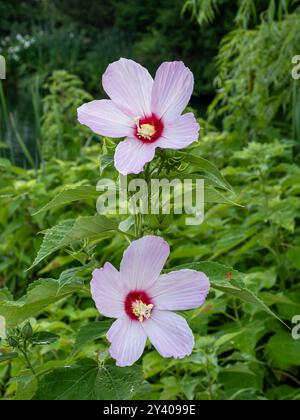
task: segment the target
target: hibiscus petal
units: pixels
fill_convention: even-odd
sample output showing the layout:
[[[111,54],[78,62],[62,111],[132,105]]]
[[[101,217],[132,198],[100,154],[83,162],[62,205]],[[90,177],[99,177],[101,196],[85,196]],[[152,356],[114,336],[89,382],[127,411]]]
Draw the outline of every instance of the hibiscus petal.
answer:
[[[97,100],[85,104],[78,108],[78,119],[80,123],[89,127],[94,132],[99,135],[117,138],[129,136],[134,133],[134,124],[131,119],[116,107],[112,101],[108,100]]]
[[[133,174],[137,174],[143,171],[145,164],[153,160],[155,155],[155,151],[156,147],[154,143],[145,143],[135,138],[127,138],[126,140],[118,144],[115,152],[115,156],[114,160],[116,169],[123,175]]]
[[[124,367],[133,365],[141,356],[145,347],[147,337],[142,327],[140,322],[131,320],[126,316],[115,321],[107,334],[107,338],[111,343],[109,350],[110,354],[116,361],[117,366]]]
[[[124,253],[120,268],[120,272],[122,277],[128,286],[132,291],[137,290],[146,290],[153,285],[153,284],[158,278],[169,255],[170,251],[169,246],[165,240],[159,237],[153,236],[146,236],[133,242]]]
[[[171,123],[166,124],[163,133],[162,137],[155,143],[158,147],[166,149],[168,148],[175,149],[180,149],[184,148],[188,146],[195,141],[197,141],[200,127],[196,120],[195,116],[191,113],[187,113],[179,117]]]
[[[142,325],[149,339],[158,352],[165,358],[173,357],[176,358],[182,358],[191,354],[194,346],[194,337],[192,332],[184,318],[172,312],[167,311],[153,310],[151,318],[143,322]]]
[[[199,307],[203,304],[209,292],[210,286],[210,282],[204,273],[199,272],[192,270],[181,270],[176,272],[171,272],[167,274],[160,276],[160,278],[148,292],[156,308],[162,310],[187,310]]]
[[[150,106],[151,102],[151,94],[153,83],[153,79],[147,70],[139,64],[131,60],[122,58],[119,60],[109,65],[102,79],[103,88],[116,105],[131,118],[147,116],[151,115],[151,110]]]
[[[159,68],[156,74],[152,91],[151,107],[153,112],[165,122],[169,122],[175,120],[181,114],[188,104],[193,91],[194,83],[193,73],[181,62],[164,62]]]
[[[118,318],[124,315],[124,303],[126,295],[120,274],[110,263],[106,263],[102,269],[96,269],[93,273],[93,278],[91,284],[91,289],[92,297],[95,302],[96,306],[100,313],[107,317]]]

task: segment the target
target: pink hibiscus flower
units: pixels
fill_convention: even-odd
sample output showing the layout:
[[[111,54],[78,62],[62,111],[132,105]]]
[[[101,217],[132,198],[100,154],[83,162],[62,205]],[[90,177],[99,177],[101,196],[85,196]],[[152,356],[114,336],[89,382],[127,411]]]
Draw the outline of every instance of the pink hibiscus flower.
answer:
[[[81,106],[78,110],[78,116],[79,122],[89,127],[97,134],[114,138],[126,137],[125,141],[118,144],[115,155],[115,168],[124,175],[142,172],[145,164],[153,160],[156,148],[182,149],[188,146],[194,141],[198,139],[199,125],[191,112],[181,115],[188,103],[193,91],[194,81],[192,72],[181,62],[165,62],[159,67],[154,80],[146,69],[134,61],[123,58],[109,65],[102,79],[103,88],[112,100],[96,100]]]
[[[141,239],[134,241],[124,253],[119,272],[110,263],[106,263],[103,268],[94,271],[91,286],[92,296],[100,313],[108,317],[117,318],[108,332],[107,337],[111,344],[109,351],[111,355],[116,361],[118,366],[130,366],[138,360],[143,353],[147,338],[164,358],[182,358],[191,354],[194,346],[194,339],[193,334],[184,318],[171,311],[195,309],[204,303],[210,288],[209,279],[202,273],[191,270],[182,270],[162,275],[160,274],[170,252],[168,244],[161,237],[147,236]]]

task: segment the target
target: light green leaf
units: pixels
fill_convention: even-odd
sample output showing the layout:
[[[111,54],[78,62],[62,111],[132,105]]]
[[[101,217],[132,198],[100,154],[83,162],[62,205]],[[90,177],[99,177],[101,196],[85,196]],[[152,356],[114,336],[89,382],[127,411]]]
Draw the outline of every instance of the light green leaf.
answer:
[[[37,315],[45,310],[49,305],[58,301],[81,290],[84,285],[82,280],[76,276],[78,271],[78,268],[68,270],[63,273],[58,280],[52,279],[42,279],[33,283],[28,287],[27,294],[17,301],[7,300],[0,300],[0,314],[6,318],[6,327],[11,328],[15,327],[29,318]]]
[[[143,381],[142,371],[140,367],[136,365],[129,368],[118,368],[111,362],[100,366],[92,360],[86,359],[79,362],[75,365],[56,369],[51,373],[43,377],[39,384],[38,390],[35,397],[36,400],[128,400],[132,398],[142,385]]]
[[[47,204],[43,207],[34,213],[32,214],[35,215],[53,209],[78,201],[90,199],[96,199],[98,195],[95,186],[80,186],[71,189],[67,189],[61,192]]]
[[[17,386],[15,398],[15,400],[31,400],[35,394],[37,390],[37,380],[34,376],[30,375],[22,375],[24,376],[19,376],[16,378]]]
[[[101,215],[94,215],[96,216],[81,217],[75,220],[76,219],[67,220],[55,226],[47,231],[40,249],[35,260],[32,265],[28,270],[30,270],[54,252],[71,244],[72,242],[86,239],[96,237],[107,234],[108,232],[119,229],[117,223],[111,219]]]

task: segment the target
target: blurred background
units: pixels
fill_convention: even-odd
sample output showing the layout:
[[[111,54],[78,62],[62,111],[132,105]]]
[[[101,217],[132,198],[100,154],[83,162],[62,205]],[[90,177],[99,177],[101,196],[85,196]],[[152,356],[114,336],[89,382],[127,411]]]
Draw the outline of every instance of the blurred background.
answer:
[[[9,3],[0,1],[1,54],[7,59],[7,81],[3,85],[5,106],[2,102],[2,127],[1,135],[9,145],[12,158],[20,164],[24,163],[24,151],[16,137],[16,131],[35,163],[42,157],[38,151],[42,141],[39,129],[45,106],[45,98],[49,92],[49,78],[57,70],[66,72],[65,77],[76,76],[83,84],[85,90],[97,98],[102,95],[101,76],[108,64],[122,57],[132,58],[146,66],[153,74],[162,61],[182,59],[195,73],[196,87],[193,103],[204,112],[214,94],[213,81],[216,71],[213,59],[217,52],[219,43],[234,17],[234,11],[225,7],[218,19],[219,25],[201,29],[192,15],[192,5],[186,4],[186,11],[182,0],[144,1],[129,0],[125,2],[116,0],[105,0],[83,3],[77,0],[65,1],[22,1],[14,0]],[[13,120],[3,127],[3,106],[8,108]],[[56,72],[56,83],[62,82],[63,74],[59,77]]]
[[[6,286],[15,298],[23,296],[29,284],[39,278],[58,277],[64,269],[97,262],[98,266],[108,260],[117,265],[126,244],[120,235],[102,238],[96,243],[76,243],[28,271],[42,242],[41,232],[65,220],[94,213],[95,200],[72,203],[60,208],[33,216],[34,211],[40,208],[65,188],[89,184],[96,185],[99,177],[99,155],[105,153],[102,140],[76,121],[76,107],[93,98],[103,98],[101,76],[108,64],[122,57],[131,58],[146,66],[153,74],[162,61],[181,60],[195,73],[195,89],[190,105],[203,127],[196,153],[214,163],[233,186],[235,193],[234,201],[243,207],[232,206],[231,198],[215,184],[214,194],[208,198],[204,225],[191,228],[181,221],[159,220],[154,228],[168,238],[173,250],[169,263],[170,268],[188,262],[215,261],[240,270],[247,286],[290,325],[293,316],[300,314],[300,289],[299,284],[300,256],[299,218],[300,210],[300,81],[292,78],[292,58],[300,53],[300,9],[298,0],[104,0],[83,2],[78,0],[0,0],[0,51],[7,63],[6,80],[0,81],[0,286]],[[160,359],[156,352],[150,350],[142,360],[144,376],[153,387],[143,397],[174,399],[300,399],[300,341],[292,340],[288,331],[266,313],[251,305],[220,293],[210,299],[205,307],[188,315],[198,344],[195,354],[183,361],[169,362]],[[51,307],[36,323],[64,337],[55,346],[34,354],[35,363],[68,359],[77,330],[88,320],[94,320],[98,315],[88,296],[75,296]],[[9,377],[20,371],[22,365],[16,361],[10,373],[2,366],[0,370],[0,392],[7,398],[14,397],[19,390]],[[111,165],[114,144],[107,148],[111,155],[101,166],[102,175],[115,176]],[[102,342],[88,348],[85,355],[95,354],[106,345]],[[201,169],[192,167],[193,174],[201,174]]]

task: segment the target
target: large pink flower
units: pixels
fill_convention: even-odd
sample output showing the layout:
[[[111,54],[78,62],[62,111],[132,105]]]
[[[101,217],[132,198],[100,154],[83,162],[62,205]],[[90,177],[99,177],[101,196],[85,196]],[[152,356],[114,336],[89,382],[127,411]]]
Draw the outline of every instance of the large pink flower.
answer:
[[[147,236],[132,243],[124,253],[119,272],[111,264],[106,263],[103,268],[94,271],[91,286],[92,296],[100,313],[108,317],[117,318],[108,332],[107,337],[111,344],[109,351],[111,355],[117,362],[117,366],[129,366],[138,360],[143,353],[147,337],[159,353],[164,357],[182,358],[191,354],[194,346],[194,339],[193,334],[184,318],[171,311],[194,309],[203,304],[210,289],[210,283],[205,274],[191,270],[183,270],[163,275],[160,274],[170,252],[168,244],[161,237]]]
[[[81,106],[78,110],[78,118],[81,123],[89,127],[96,133],[101,135],[115,138],[126,137],[125,141],[121,142],[117,147],[115,155],[115,165],[118,171],[125,175],[132,173],[136,174],[143,171],[144,165],[154,158],[156,147],[162,148],[181,149],[186,147],[198,138],[199,126],[193,114],[189,113],[181,115],[190,100],[194,84],[193,73],[181,62],[165,62],[159,67],[154,80],[146,69],[134,61],[123,58],[109,65],[102,78],[103,88],[112,100],[96,100]]]

